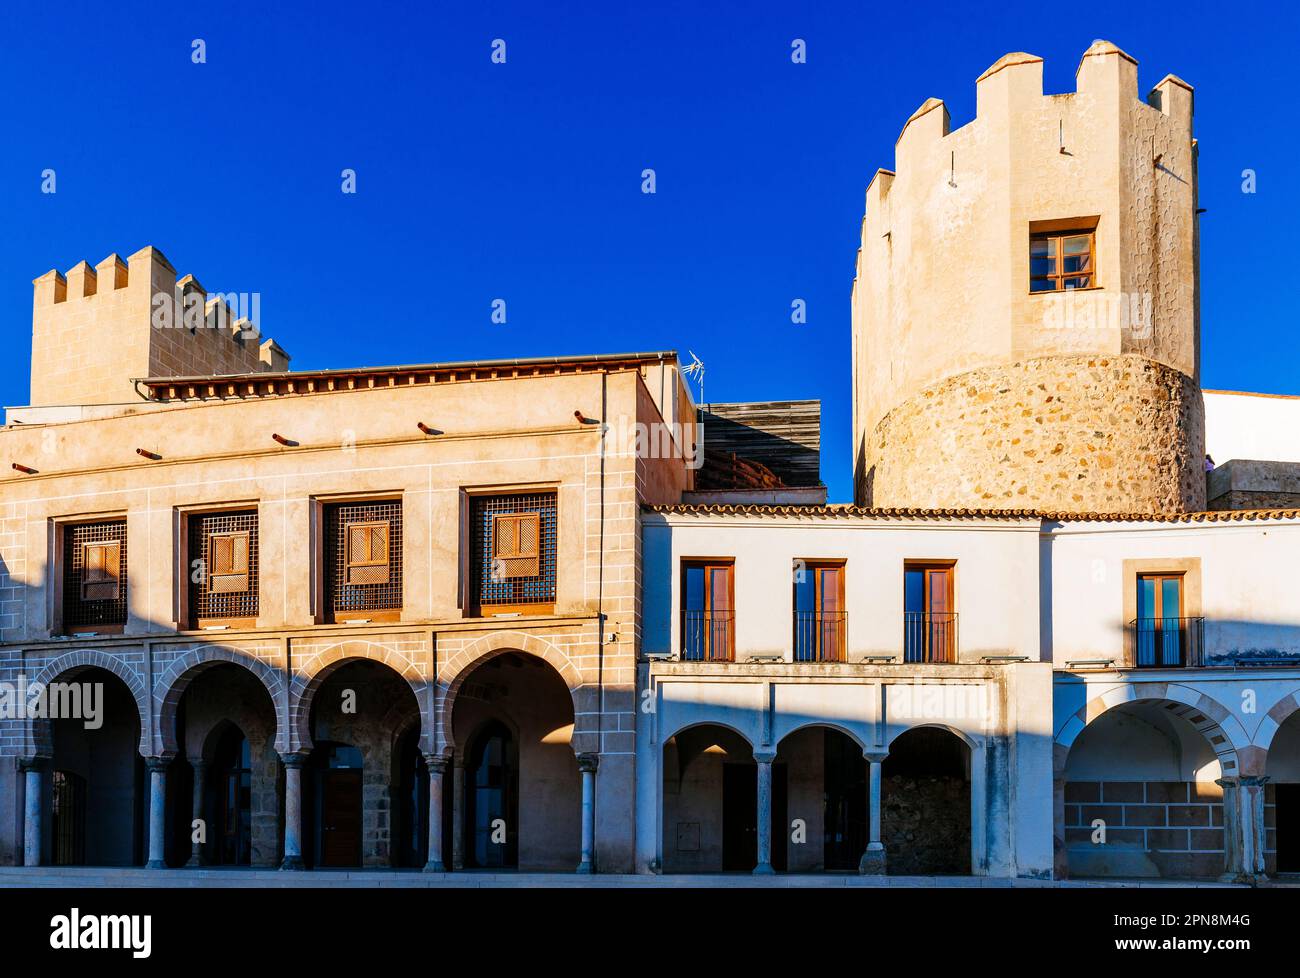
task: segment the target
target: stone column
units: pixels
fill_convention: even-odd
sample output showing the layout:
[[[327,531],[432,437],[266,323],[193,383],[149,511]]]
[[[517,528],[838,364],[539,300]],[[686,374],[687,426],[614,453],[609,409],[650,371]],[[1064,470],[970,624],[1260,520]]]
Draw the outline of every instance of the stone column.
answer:
[[[1223,790],[1225,869],[1223,880],[1254,885],[1266,878],[1264,858],[1265,834],[1263,814],[1265,785],[1269,778],[1261,776],[1243,776],[1239,778],[1215,779]]]
[[[865,851],[860,861],[859,872],[865,875],[884,875],[886,870],[886,855],[881,836],[881,781],[882,763],[887,755],[883,754],[864,753],[869,768],[868,789],[869,837]]]
[[[24,774],[24,815],[23,866],[40,866],[42,861],[43,847],[42,827],[43,823],[44,775],[47,759],[39,757],[22,758],[19,765]]]
[[[1270,778],[1266,776],[1242,776],[1239,780],[1239,811],[1242,830],[1242,870],[1245,881],[1255,885],[1267,879],[1265,858],[1266,834],[1264,819],[1265,786]]]
[[[1215,783],[1223,789],[1223,852],[1226,864],[1222,879],[1232,883],[1248,883],[1252,886],[1267,879],[1264,869],[1264,787],[1270,779],[1255,775],[1244,775],[1239,778],[1218,778]]]
[[[302,856],[302,769],[307,759],[307,751],[280,754],[285,770],[284,856],[280,869],[286,871],[299,871],[305,868]]]
[[[581,860],[576,872],[582,874],[590,874],[594,872],[594,811],[595,779],[599,757],[593,753],[579,753],[577,759],[582,781],[581,834]]]
[[[149,811],[148,857],[146,869],[166,869],[165,837],[166,827],[166,774],[171,758],[165,757],[148,757],[145,761],[150,780]]]
[[[772,810],[772,764],[775,757],[775,753],[755,753],[754,757],[757,765],[757,863],[753,871],[754,875],[769,875],[775,872],[771,864]]]
[[[446,867],[443,861],[443,797],[444,777],[449,762],[447,757],[437,754],[426,754],[425,759],[429,774],[428,853],[424,872],[435,873],[446,873]]]
[[[207,762],[200,759],[194,759],[190,761],[193,772],[192,814],[191,829],[192,851],[186,867],[199,867],[206,863],[204,844],[194,840],[194,822],[203,822],[203,836],[206,841],[208,827],[204,815],[204,801],[206,780]]]
[[[460,870],[464,868],[464,826],[466,807],[466,795],[464,762],[462,758],[453,760],[453,838],[452,842],[453,870]]]

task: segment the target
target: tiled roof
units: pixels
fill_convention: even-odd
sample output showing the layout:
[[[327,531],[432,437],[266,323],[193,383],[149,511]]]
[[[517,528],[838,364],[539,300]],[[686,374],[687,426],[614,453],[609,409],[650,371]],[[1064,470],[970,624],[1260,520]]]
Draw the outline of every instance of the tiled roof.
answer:
[[[362,389],[575,373],[633,368],[649,363],[677,361],[676,351],[654,351],[634,353],[452,362],[389,366],[293,371],[266,371],[243,374],[134,378],[138,390],[142,387],[148,400],[171,401],[280,396]]]
[[[923,508],[873,508],[844,504],[815,506],[755,504],[670,504],[643,506],[646,512],[666,514],[764,516],[827,518],[974,519],[1017,519],[1056,522],[1220,523],[1300,518],[1300,509],[1268,509],[1147,514],[1127,513],[1068,512],[1020,509]]]

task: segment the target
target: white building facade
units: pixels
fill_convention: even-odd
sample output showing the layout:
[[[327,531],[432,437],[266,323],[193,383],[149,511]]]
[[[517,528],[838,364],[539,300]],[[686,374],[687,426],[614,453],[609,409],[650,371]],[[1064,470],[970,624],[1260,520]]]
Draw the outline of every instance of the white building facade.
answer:
[[[644,649],[642,708],[638,714],[638,868],[668,872],[738,869],[750,858],[759,872],[860,868],[864,871],[1030,877],[1094,876],[1251,879],[1295,869],[1300,779],[1300,609],[1287,568],[1300,543],[1300,513],[1213,514],[1150,520],[978,512],[885,512],[850,507],[658,506],[643,513]],[[700,568],[713,569],[717,586],[700,589]],[[1158,589],[1166,604],[1153,612],[1148,601]]]

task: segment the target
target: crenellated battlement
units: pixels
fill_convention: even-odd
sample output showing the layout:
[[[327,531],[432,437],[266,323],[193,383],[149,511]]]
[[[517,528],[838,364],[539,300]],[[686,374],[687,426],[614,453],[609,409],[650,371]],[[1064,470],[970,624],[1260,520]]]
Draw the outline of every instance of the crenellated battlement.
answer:
[[[1199,322],[1196,285],[1196,145],[1192,135],[1193,89],[1171,73],[1140,100],[1136,60],[1111,42],[1095,41],[1081,56],[1073,93],[1044,94],[1042,58],[1022,51],[1004,54],[976,79],[976,115],[955,130],[943,100],[927,97],[905,121],[895,143],[893,168],[877,170],[868,183],[852,298],[859,499],[865,498],[873,458],[872,434],[896,408],[958,375],[1051,357],[1140,355],[1199,383]],[[1087,281],[1044,292],[1042,279],[1031,285],[1031,240],[1065,232],[1090,240]]]
[[[34,280],[33,309],[32,405],[108,403],[138,399],[132,380],[148,376],[193,376],[287,370],[289,357],[272,339],[262,339],[258,326],[260,295],[217,294],[211,297],[193,274],[178,278],[175,269],[159,249],[148,245],[125,259],[113,253],[93,267],[83,260],[64,273],[53,269]]]

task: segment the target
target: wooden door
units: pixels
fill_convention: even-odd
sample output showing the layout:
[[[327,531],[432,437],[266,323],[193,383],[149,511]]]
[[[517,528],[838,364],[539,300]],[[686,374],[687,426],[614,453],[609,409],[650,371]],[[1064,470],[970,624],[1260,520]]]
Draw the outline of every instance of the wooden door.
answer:
[[[322,865],[335,867],[358,866],[361,862],[362,788],[362,771],[355,769],[327,769],[322,772],[320,853]]]

